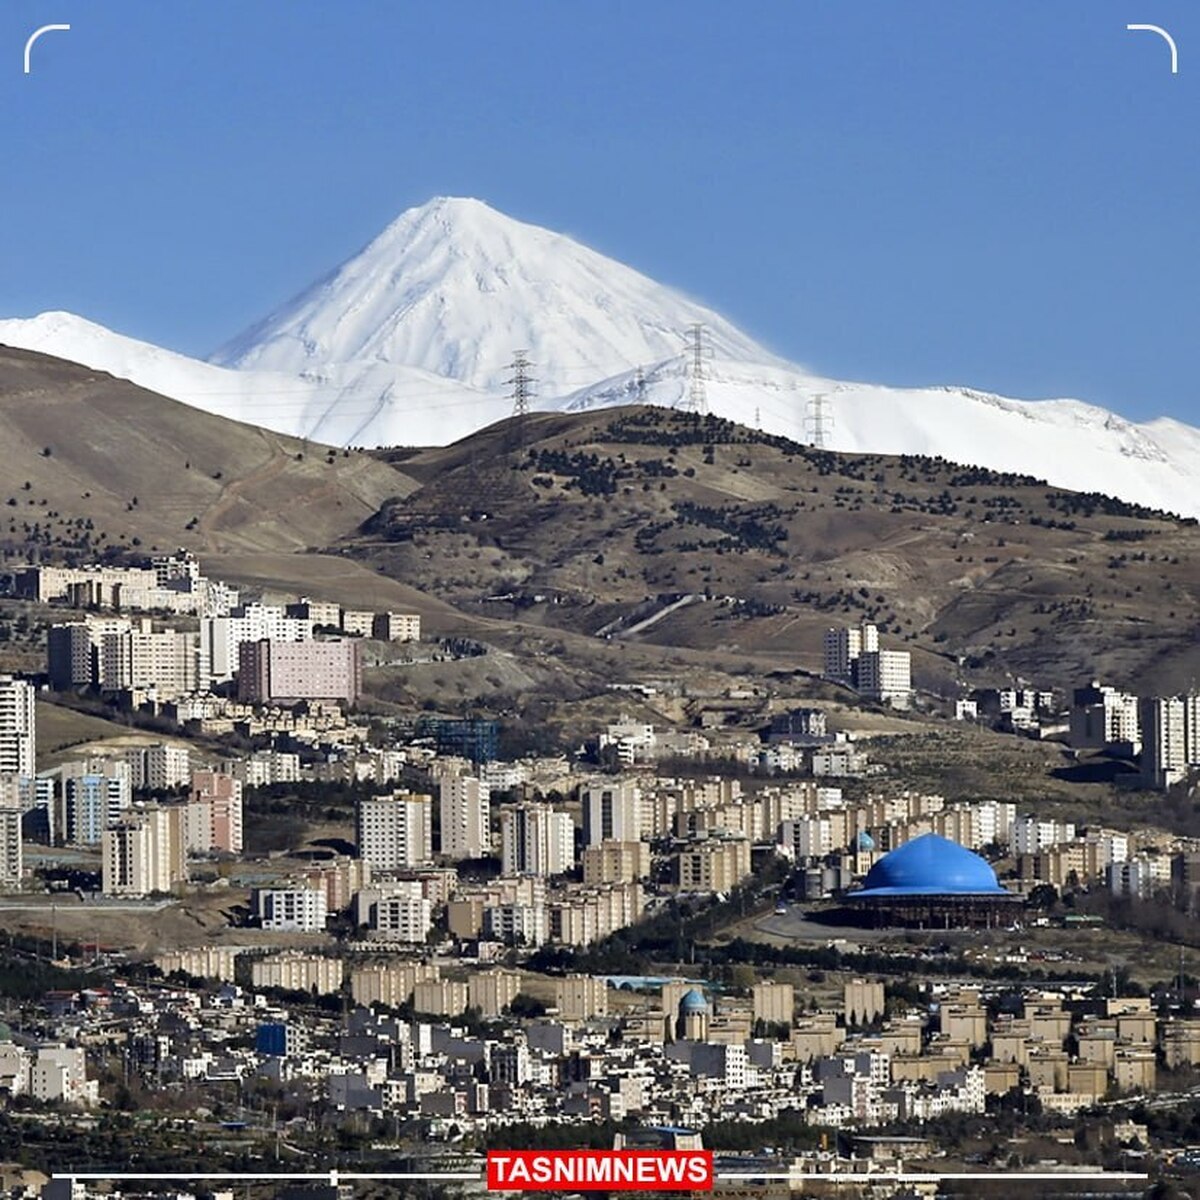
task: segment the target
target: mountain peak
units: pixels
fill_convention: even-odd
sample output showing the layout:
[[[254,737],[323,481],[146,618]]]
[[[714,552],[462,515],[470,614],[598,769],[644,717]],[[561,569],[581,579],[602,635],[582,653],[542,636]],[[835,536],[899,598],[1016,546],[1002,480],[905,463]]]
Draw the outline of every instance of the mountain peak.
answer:
[[[565,236],[509,217],[476,198],[437,197],[400,215],[375,240],[319,282],[221,349],[212,360],[223,365],[322,376],[347,363],[365,362],[420,368],[473,388],[491,391],[503,389],[514,349],[527,349],[535,365],[542,398],[552,399],[611,375],[680,356],[690,324],[706,324],[714,351],[725,357],[767,362],[775,359],[716,313]]]

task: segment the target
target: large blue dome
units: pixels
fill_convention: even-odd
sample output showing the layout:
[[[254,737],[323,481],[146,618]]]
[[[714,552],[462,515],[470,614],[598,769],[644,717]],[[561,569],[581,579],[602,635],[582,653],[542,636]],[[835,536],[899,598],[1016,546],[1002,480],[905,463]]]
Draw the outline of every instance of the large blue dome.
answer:
[[[855,897],[953,894],[966,895],[982,895],[1011,894],[999,885],[994,870],[982,857],[949,839],[930,833],[905,843],[879,860],[867,874],[862,889],[854,893]]]

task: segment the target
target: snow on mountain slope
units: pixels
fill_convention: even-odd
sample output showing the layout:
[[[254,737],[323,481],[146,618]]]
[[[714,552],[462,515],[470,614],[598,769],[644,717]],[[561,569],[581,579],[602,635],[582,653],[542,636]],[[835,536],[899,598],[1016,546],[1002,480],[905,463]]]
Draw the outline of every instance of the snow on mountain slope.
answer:
[[[269,374],[231,371],[125,336],[67,312],[46,312],[32,318],[0,320],[0,344],[45,353],[126,379],[142,387],[221,416],[270,426],[270,421],[259,420],[256,411],[278,400],[307,397],[311,389],[293,377]]]
[[[481,390],[506,391],[514,349],[525,348],[535,366],[539,394],[550,399],[642,363],[654,363],[680,352],[691,324],[705,323],[711,347],[724,356],[763,362],[779,361],[717,314],[562,235],[511,219],[478,200],[439,198],[403,214],[359,254],[216,353],[212,360],[225,366],[300,373],[332,364],[379,363],[411,365]]]
[[[415,368],[378,364],[314,370],[304,377],[277,372],[231,370],[130,338],[67,312],[47,312],[33,318],[0,320],[0,344],[50,354],[130,381],[142,387],[215,414],[335,445],[393,444],[397,441],[453,441],[509,414],[509,403]]]
[[[1200,430],[1166,418],[1140,425],[1076,400],[1018,401],[960,388],[897,389],[823,379],[772,355],[717,314],[564,236],[508,218],[479,201],[442,198],[404,213],[363,251],[203,363],[118,335],[69,314],[52,313],[27,321],[0,321],[0,342],[52,353],[116,375],[209,411],[337,445],[444,445],[510,414],[508,365],[516,348],[529,351],[541,408],[573,411],[626,403],[682,404],[688,395],[687,330],[694,323],[704,323],[713,357],[706,362],[708,408],[723,417],[806,442],[806,406],[815,394],[824,394],[831,419],[830,449],[879,453],[921,453],[1041,477],[1059,486],[1107,494],[1200,517]]]
[[[707,364],[705,386],[708,410],[733,421],[804,442],[811,441],[811,425],[806,422],[813,396],[824,395],[828,448],[844,452],[939,455],[949,460],[1031,475],[1072,490],[1101,492],[1169,511],[1200,517],[1200,431],[1165,418],[1139,426],[1101,408],[1072,400],[1018,401],[960,388],[897,389],[825,379],[795,370],[718,359]],[[689,388],[689,364],[681,358],[644,371],[641,389],[633,371],[568,396],[557,407],[572,412],[629,403],[685,404]]]

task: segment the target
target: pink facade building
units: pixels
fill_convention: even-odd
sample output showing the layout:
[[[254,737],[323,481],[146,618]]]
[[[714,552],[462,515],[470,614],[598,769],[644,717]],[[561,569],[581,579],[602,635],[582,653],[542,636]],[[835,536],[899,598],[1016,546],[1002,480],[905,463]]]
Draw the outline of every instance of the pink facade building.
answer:
[[[360,643],[352,640],[314,641],[279,641],[263,639],[241,644],[239,651],[238,699],[251,703],[294,703],[306,700],[328,700],[353,705],[360,695],[362,678]]]
[[[231,775],[208,771],[196,771],[191,775],[191,793],[184,812],[184,840],[187,851],[193,853],[223,853],[240,854],[243,848],[243,815],[242,782]]]

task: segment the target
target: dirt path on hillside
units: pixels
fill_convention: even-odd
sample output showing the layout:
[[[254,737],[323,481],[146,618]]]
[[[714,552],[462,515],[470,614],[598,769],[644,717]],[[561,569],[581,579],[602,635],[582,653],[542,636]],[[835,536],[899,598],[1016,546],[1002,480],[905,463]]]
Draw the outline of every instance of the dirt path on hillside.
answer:
[[[211,554],[231,547],[223,547],[219,542],[217,524],[234,506],[246,488],[270,481],[284,470],[291,457],[276,444],[269,458],[247,474],[226,484],[217,498],[201,516],[196,530],[204,540],[205,550]]]

